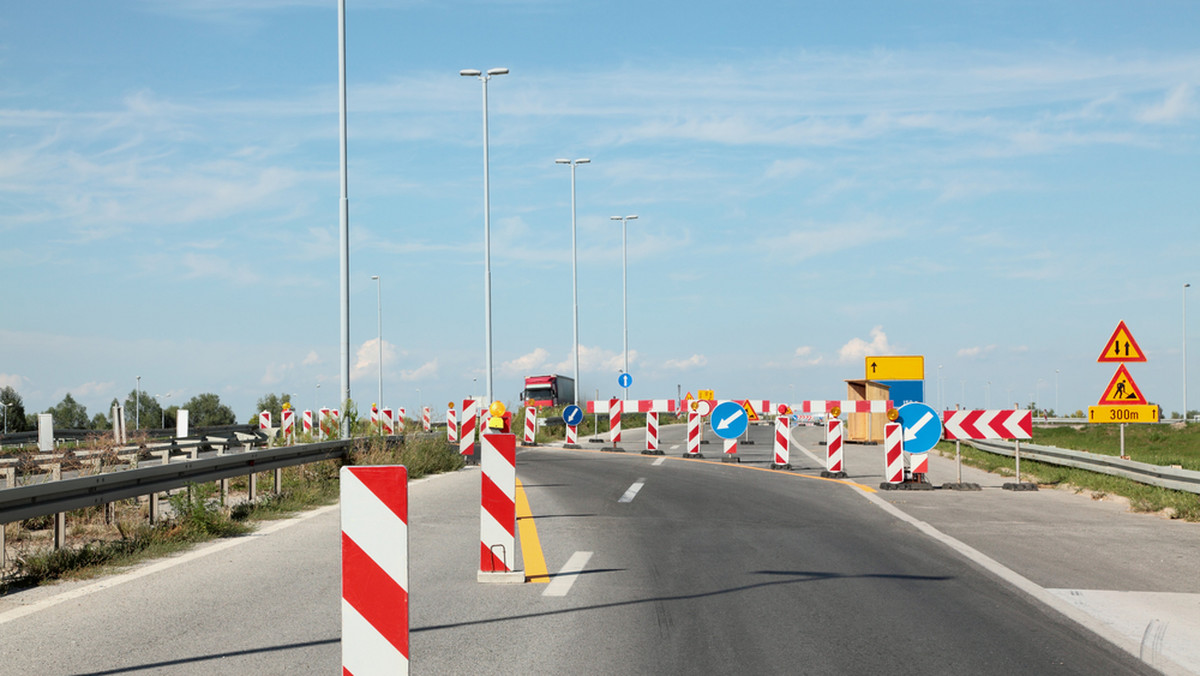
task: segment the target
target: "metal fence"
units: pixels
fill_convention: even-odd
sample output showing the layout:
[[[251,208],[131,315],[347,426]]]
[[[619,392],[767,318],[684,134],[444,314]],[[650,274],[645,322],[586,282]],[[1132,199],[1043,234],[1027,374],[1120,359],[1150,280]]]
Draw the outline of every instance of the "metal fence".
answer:
[[[1022,458],[1051,464],[1076,468],[1123,477],[1139,482],[1171,489],[1200,494],[1200,471],[1155,465],[1108,455],[1023,443],[1020,448]],[[1013,457],[1015,444],[1009,441],[963,441],[982,451]]]

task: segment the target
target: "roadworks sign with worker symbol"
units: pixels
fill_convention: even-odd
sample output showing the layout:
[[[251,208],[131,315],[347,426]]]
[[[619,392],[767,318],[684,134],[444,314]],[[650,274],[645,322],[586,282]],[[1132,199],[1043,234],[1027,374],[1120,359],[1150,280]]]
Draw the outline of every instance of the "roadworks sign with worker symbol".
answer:
[[[1134,381],[1123,363],[1113,376],[1098,404],[1103,405],[1146,405],[1147,401]]]

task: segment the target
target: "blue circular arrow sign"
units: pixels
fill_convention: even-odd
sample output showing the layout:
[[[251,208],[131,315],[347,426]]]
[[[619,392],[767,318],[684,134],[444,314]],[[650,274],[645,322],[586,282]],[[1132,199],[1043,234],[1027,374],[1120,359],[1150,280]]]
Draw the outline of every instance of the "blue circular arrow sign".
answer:
[[[583,420],[584,415],[582,409],[576,405],[570,405],[565,408],[563,414],[564,421],[567,425],[576,426]]]
[[[618,384],[623,388],[627,388],[631,386],[632,382],[632,378],[631,374],[627,373],[621,373],[618,378]]]
[[[942,423],[936,411],[931,407],[923,403],[911,402],[898,408],[898,421],[902,424],[903,434],[903,451],[910,453],[925,453],[932,449],[940,439],[942,434]]]
[[[710,423],[714,433],[724,439],[734,439],[745,433],[749,421],[745,410],[737,402],[727,401],[717,405],[713,410],[710,416]]]

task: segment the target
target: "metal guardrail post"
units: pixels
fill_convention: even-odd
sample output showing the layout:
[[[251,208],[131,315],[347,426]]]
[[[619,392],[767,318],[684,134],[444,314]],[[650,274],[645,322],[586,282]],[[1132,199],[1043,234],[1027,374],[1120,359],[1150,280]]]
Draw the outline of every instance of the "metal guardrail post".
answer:
[[[274,493],[277,495],[282,493],[282,468],[276,468],[274,471]]]
[[[229,485],[229,478],[223,478],[218,480],[220,496],[220,503],[222,507],[228,507]],[[224,447],[218,447],[216,454],[218,457],[225,456]]]
[[[248,476],[248,500],[252,503],[256,500],[257,494],[257,473],[251,472]]]

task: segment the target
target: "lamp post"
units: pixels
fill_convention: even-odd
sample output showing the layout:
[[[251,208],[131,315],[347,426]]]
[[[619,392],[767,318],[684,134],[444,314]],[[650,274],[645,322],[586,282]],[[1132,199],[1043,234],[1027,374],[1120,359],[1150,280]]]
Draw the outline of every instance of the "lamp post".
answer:
[[[460,76],[469,77],[476,77],[482,81],[483,111],[484,184],[484,276],[485,314],[485,347],[486,393],[487,401],[490,406],[493,394],[491,288],[490,253],[490,209],[488,111],[488,81],[494,76],[508,74],[509,68],[491,68],[486,73],[473,69],[460,70]]]
[[[1059,376],[1060,370],[1056,368],[1055,373],[1055,404],[1054,411],[1057,417],[1062,417],[1062,416],[1059,410]]]
[[[141,376],[140,375],[135,377],[137,382],[135,392],[135,430],[140,429],[140,380]]]
[[[382,316],[381,293],[381,280],[379,275],[373,275],[372,279],[377,281],[377,302],[378,324],[378,405],[379,409],[383,410],[383,398],[382,394],[383,384],[383,377],[382,360],[383,356],[382,345]],[[377,417],[381,426],[382,420]]]
[[[160,402],[160,427],[165,428],[165,409],[163,409]],[[160,399],[160,398],[165,399],[171,396],[170,392],[169,394],[163,395],[156,394],[155,397],[156,401]]]
[[[579,368],[578,310],[577,262],[576,229],[576,203],[575,170],[578,165],[591,163],[589,158],[573,159],[555,159],[556,164],[562,164],[569,165],[571,169],[571,233],[572,255],[573,337],[573,358],[575,386],[574,391],[574,404],[578,406],[580,385]]]
[[[336,405],[343,408],[350,403],[350,331],[349,230],[347,101],[346,40],[345,0],[339,0],[338,5],[339,89],[339,134],[340,168],[339,235],[340,302],[341,319],[340,330],[340,400]],[[339,437],[346,440],[350,437],[349,416],[341,416]]]
[[[1183,403],[1183,419],[1186,423],[1188,419],[1187,394],[1187,364],[1186,347],[1187,343],[1186,338],[1186,290],[1190,287],[1190,283],[1183,284],[1182,339],[1182,347]]]
[[[0,402],[3,407],[4,413],[4,433],[6,436],[8,432],[7,429],[7,409],[11,404],[7,402]]]
[[[315,409],[320,410],[319,397],[319,390],[322,385],[318,382],[315,387],[315,398],[314,405]]]
[[[624,373],[629,373],[628,362],[628,340],[627,317],[627,221],[639,219],[637,215],[622,216],[611,216],[610,220],[622,222],[622,250],[623,272],[623,354]]]

